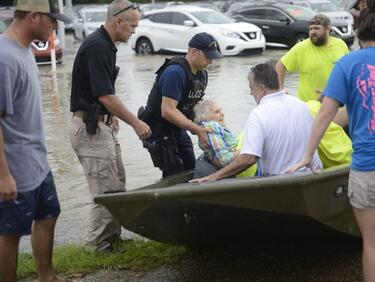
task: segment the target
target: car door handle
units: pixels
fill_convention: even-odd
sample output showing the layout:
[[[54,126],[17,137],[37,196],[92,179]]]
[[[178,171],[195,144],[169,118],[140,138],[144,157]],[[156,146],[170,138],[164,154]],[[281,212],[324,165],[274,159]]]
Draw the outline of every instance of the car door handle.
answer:
[[[263,29],[269,29],[269,26],[267,26],[263,25],[262,28]]]

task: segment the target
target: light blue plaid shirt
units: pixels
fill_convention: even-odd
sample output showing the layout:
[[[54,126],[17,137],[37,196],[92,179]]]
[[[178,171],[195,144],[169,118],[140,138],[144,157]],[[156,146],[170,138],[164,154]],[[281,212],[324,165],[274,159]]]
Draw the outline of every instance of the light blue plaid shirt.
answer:
[[[203,127],[211,130],[211,133],[208,133],[209,147],[208,149],[203,149],[202,145],[199,143],[200,148],[204,151],[206,158],[210,161],[216,161],[223,167],[229,163],[233,160],[234,152],[236,151],[237,143],[237,138],[228,128],[221,125],[215,121],[209,121],[207,122],[203,122],[202,125]]]

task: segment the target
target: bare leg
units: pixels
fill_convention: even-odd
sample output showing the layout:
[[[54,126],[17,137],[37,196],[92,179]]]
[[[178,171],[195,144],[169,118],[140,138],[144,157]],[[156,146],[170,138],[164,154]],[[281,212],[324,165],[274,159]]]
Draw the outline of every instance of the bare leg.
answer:
[[[364,282],[371,282],[375,281],[375,209],[361,209],[353,208],[354,213],[362,235],[363,241],[363,251],[362,258],[363,268]]]
[[[57,218],[52,218],[54,219],[35,220],[32,228],[32,234],[31,238],[32,246],[35,258],[37,265],[37,270],[40,282],[46,282],[65,281],[58,278],[57,277],[54,271],[52,263],[53,248],[54,236],[54,230]]]
[[[0,281],[5,282],[16,282],[17,280],[16,274],[17,270],[18,249],[20,237],[18,236],[6,236],[2,235],[0,238]]]

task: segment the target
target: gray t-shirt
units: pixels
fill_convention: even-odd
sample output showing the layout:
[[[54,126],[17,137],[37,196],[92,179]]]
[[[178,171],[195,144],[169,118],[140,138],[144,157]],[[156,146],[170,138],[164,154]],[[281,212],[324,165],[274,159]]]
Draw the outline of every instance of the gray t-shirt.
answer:
[[[44,137],[44,127],[42,119],[42,112],[41,91],[39,77],[39,71],[36,65],[35,59],[30,49],[21,47],[17,43],[1,34],[0,42],[0,112],[5,112],[5,116],[0,119],[0,125],[2,128],[5,146],[5,156],[12,175],[15,179],[17,186],[17,192],[23,192],[30,191],[38,187],[47,175],[50,169],[47,159],[47,154]]]

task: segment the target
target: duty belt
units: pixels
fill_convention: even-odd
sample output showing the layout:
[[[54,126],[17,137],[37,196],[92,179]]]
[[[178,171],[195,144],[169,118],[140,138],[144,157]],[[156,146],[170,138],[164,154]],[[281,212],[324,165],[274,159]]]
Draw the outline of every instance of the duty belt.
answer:
[[[113,115],[109,114],[105,114],[107,115],[99,115],[98,117],[98,121],[101,121],[108,125],[111,125],[113,120]],[[85,116],[87,112],[83,111],[75,111],[72,115],[83,119]]]

